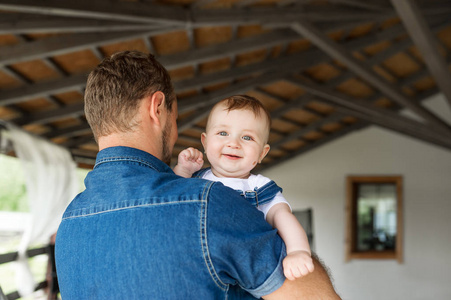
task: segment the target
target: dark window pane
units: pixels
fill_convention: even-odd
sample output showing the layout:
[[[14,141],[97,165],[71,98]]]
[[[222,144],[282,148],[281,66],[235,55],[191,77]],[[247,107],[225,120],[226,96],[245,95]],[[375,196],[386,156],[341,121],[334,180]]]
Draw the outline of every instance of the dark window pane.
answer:
[[[356,251],[382,251],[395,249],[396,231],[396,185],[388,183],[387,184],[371,183],[359,183],[357,190],[357,230]]]

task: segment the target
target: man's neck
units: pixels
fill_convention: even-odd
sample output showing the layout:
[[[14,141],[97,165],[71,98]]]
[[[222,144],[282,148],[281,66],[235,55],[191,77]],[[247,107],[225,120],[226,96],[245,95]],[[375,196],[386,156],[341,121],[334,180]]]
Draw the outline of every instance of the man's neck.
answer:
[[[157,149],[158,143],[151,142],[147,139],[145,134],[129,133],[113,133],[107,136],[103,136],[98,138],[99,151],[107,148],[119,146],[129,147],[138,149],[147,152],[160,159],[161,151],[160,149]]]

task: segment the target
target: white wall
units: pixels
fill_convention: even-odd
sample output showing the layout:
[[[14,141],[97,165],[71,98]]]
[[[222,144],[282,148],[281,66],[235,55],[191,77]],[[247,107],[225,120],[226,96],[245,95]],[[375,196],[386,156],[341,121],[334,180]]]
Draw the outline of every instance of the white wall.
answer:
[[[315,245],[316,251],[331,269],[336,289],[342,298],[351,300],[428,299],[451,299],[451,151],[438,147],[377,127],[368,127],[302,155],[276,167],[267,170],[263,173],[277,182],[283,189],[294,210],[313,207]],[[349,175],[403,175],[404,184],[404,264],[399,264],[394,260],[355,260],[345,263],[345,205],[346,199],[345,178]],[[439,96],[425,103],[451,121],[448,104]]]

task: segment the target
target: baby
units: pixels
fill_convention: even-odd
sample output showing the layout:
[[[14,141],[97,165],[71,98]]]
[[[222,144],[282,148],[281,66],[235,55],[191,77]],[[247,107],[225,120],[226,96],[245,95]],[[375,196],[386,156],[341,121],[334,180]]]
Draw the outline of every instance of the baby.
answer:
[[[253,168],[262,161],[269,151],[270,147],[267,143],[271,124],[270,115],[261,102],[251,96],[237,95],[222,100],[213,107],[207,121],[206,132],[201,134],[201,141],[211,168],[200,170],[203,164],[203,155],[199,150],[192,148],[185,149],[179,154],[178,163],[174,168],[174,172],[179,175],[188,178],[193,176],[215,181],[221,181],[224,185],[239,191],[247,200],[252,202],[264,215],[267,222],[276,229],[286,245],[287,255],[283,262],[284,274],[287,279],[291,280],[306,275],[314,270],[309,244],[305,231],[292,213],[289,204],[282,195],[281,190],[273,181],[261,175],[255,175],[250,173]]]

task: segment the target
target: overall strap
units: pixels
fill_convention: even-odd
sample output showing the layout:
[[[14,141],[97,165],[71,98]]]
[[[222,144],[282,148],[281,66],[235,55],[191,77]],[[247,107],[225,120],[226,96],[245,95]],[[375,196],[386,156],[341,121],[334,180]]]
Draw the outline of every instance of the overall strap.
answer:
[[[194,173],[193,172],[192,178],[202,178],[205,173],[211,169],[210,167],[206,168],[205,168],[198,171]]]
[[[239,191],[241,195],[253,205],[257,207],[260,205],[267,203],[273,199],[277,193],[282,191],[282,188],[278,186],[275,182],[271,180],[271,181],[259,188],[254,188],[254,190],[246,191]]]

